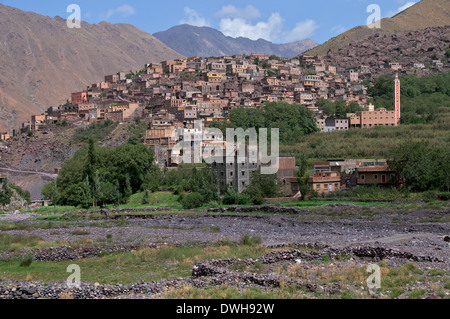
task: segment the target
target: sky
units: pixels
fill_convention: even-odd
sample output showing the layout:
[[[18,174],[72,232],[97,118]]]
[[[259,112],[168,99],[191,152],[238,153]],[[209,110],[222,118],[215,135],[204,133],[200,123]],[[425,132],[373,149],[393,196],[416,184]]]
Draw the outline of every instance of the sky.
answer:
[[[152,34],[160,31],[164,31],[176,25],[185,23],[197,26],[207,26],[220,30],[226,35],[234,37],[242,36],[255,40],[261,38],[276,43],[285,43],[310,38],[317,42],[322,43],[356,26],[367,24],[367,18],[375,12],[368,10],[368,6],[372,4],[379,5],[381,18],[390,17],[420,1],[418,0],[269,0],[252,1],[244,0],[124,0],[44,0],[40,1],[32,0],[0,0],[0,3],[27,11],[31,11],[51,17],[59,16],[67,19],[72,14],[66,10],[70,4],[78,4],[81,14],[81,20],[91,23],[98,23],[102,21],[113,23],[125,23],[132,24],[141,29]]]

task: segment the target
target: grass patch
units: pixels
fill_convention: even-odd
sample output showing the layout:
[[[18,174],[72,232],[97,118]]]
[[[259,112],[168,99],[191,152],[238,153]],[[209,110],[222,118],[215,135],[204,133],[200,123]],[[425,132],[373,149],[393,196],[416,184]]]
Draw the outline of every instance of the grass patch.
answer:
[[[182,208],[179,202],[179,195],[176,195],[171,192],[164,191],[160,192],[155,192],[153,193],[149,192],[148,197],[148,204],[142,205],[143,197],[144,192],[140,192],[132,195],[129,199],[127,205],[121,205],[122,208],[131,208],[154,207],[161,207]]]
[[[119,122],[115,122],[107,120],[99,123],[94,123],[85,128],[81,128],[76,130],[70,141],[70,144],[80,144],[88,142],[89,138],[93,138],[94,142],[100,141],[107,137],[117,126]]]
[[[20,262],[20,267],[30,267],[33,261],[33,257],[28,255],[28,256],[23,257],[21,261]]]
[[[216,245],[207,247],[193,246],[194,247],[184,246],[177,247],[169,246],[158,249],[154,248],[148,248],[137,251],[123,252],[104,256],[78,260],[77,264],[82,268],[82,281],[104,284],[113,284],[120,283],[124,284],[133,283],[143,280],[148,282],[164,279],[170,279],[190,276],[195,263],[203,260],[225,258],[256,258],[270,251],[264,246],[227,245]],[[45,262],[35,261],[28,268],[20,267],[20,259],[11,261],[0,261],[0,271],[3,279],[48,282],[62,281],[67,279],[66,267],[74,261],[52,262]]]
[[[239,289],[235,287],[224,286],[222,287],[213,287],[205,289],[202,289],[189,286],[185,286],[177,289],[171,289],[162,297],[166,299],[302,299],[306,297],[306,295],[304,291],[298,287],[292,286],[275,289],[251,288],[243,289]]]
[[[81,236],[84,235],[90,235],[90,232],[86,231],[78,230],[71,232],[71,235]]]
[[[13,252],[25,249],[38,248],[45,246],[45,243],[42,238],[38,236],[18,235],[0,234],[0,251],[4,251]]]
[[[262,243],[262,239],[261,236],[255,236],[249,235],[247,234],[242,237],[240,241],[241,244],[247,246],[252,246],[259,245]]]

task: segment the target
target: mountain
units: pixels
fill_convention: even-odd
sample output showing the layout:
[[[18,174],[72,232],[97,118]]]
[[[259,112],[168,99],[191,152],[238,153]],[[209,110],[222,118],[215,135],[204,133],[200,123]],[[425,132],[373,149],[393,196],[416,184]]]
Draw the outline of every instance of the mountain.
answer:
[[[152,34],[157,38],[174,50],[186,56],[198,56],[202,57],[219,56],[225,56],[239,54],[261,53],[268,54],[273,54],[285,57],[294,57],[309,49],[313,48],[318,44],[314,41],[309,39],[285,44],[276,44],[262,39],[256,40],[241,37],[237,38],[226,36],[221,32],[215,29],[208,27],[198,27],[185,24],[173,27],[165,31]]]
[[[358,41],[366,39],[370,36],[377,34],[389,34],[401,31],[409,31],[423,29],[429,27],[438,27],[450,25],[450,0],[423,0],[412,6],[391,18],[385,18],[381,20],[381,29],[372,29],[365,26],[358,26],[333,38],[321,45],[314,48],[306,53],[313,55],[325,55],[329,50],[336,51],[354,41]]]
[[[397,63],[401,65],[401,74],[406,75],[415,74],[419,76],[429,75],[434,73],[447,72],[450,70],[450,61],[448,56],[450,28],[450,25],[443,27],[431,27],[423,29],[408,31],[399,31],[394,34],[379,34],[371,35],[366,39],[355,41],[335,51],[330,51],[323,57],[326,64],[338,66],[343,69],[358,69],[363,65],[369,67],[370,73],[363,76],[369,76],[375,78],[383,74],[389,73],[393,74],[396,71],[388,67],[390,63]]]
[[[30,115],[41,113],[50,106],[62,103],[69,97],[71,92],[80,90],[103,79],[104,75],[141,68],[147,63],[183,57],[151,35],[131,25],[102,22],[98,24],[90,24],[82,22],[80,29],[68,29],[65,19],[59,17],[51,18],[0,4],[0,132],[19,127],[20,123],[30,119]]]

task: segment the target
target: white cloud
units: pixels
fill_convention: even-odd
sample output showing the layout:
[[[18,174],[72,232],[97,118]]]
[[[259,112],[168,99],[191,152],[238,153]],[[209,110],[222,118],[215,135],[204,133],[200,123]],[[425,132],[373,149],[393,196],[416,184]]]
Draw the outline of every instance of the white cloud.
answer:
[[[309,19],[302,22],[298,22],[295,27],[295,28],[287,32],[285,32],[283,38],[285,42],[292,42],[304,39],[310,37],[313,33],[318,27],[317,23],[313,20]]]
[[[210,21],[201,16],[197,11],[188,7],[184,7],[185,18],[181,20],[180,21],[181,24],[188,24],[194,26],[202,27],[203,26],[210,26]]]
[[[341,24],[334,26],[329,30],[334,34],[339,34],[343,33],[349,29],[347,28]]]
[[[254,40],[263,39],[277,43],[291,42],[301,40],[311,35],[318,27],[315,21],[310,19],[297,23],[295,27],[291,30],[284,30],[283,26],[285,22],[279,13],[273,13],[268,19],[267,21],[260,21],[253,24],[244,18],[233,18],[235,19],[227,18],[221,19],[219,26],[221,32],[228,36],[235,37],[245,37]]]
[[[106,18],[108,18],[108,19],[115,15],[118,15],[122,17],[127,17],[136,14],[136,10],[131,6],[127,4],[124,5],[114,9],[110,9],[106,14]]]
[[[399,8],[398,7],[398,12],[401,12],[416,4],[418,2],[410,1],[408,2],[404,5]]]
[[[252,5],[248,5],[247,7],[243,8],[238,8],[232,5],[222,6],[221,10],[216,13],[217,16],[229,18],[243,18],[251,20],[254,19],[259,18],[261,15],[260,11]]]
[[[386,13],[386,15],[387,17],[391,17],[401,12],[418,3],[417,1],[409,1],[403,5],[396,10],[391,10]]]
[[[255,40],[262,38],[270,41],[280,34],[282,28],[283,20],[279,13],[273,13],[269,18],[267,22],[262,21],[252,24],[245,19],[241,18],[236,18],[232,19],[226,18],[221,20],[219,24],[220,29],[225,35],[233,37],[246,37]]]

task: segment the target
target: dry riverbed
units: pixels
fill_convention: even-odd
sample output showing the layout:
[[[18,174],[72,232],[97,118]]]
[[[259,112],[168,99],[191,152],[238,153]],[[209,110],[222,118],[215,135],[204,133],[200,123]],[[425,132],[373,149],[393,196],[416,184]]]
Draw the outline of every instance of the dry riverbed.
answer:
[[[25,245],[16,249],[4,246],[0,254],[1,277],[0,298],[58,298],[65,293],[74,298],[203,298],[206,291],[210,294],[228,293],[231,298],[239,298],[252,289],[280,298],[325,297],[350,298],[429,298],[448,298],[450,262],[450,243],[444,239],[450,234],[449,208],[445,206],[392,207],[345,205],[324,205],[318,208],[293,210],[287,213],[276,207],[249,212],[242,208],[190,212],[176,211],[140,214],[121,212],[120,218],[113,213],[92,217],[74,214],[59,218],[44,218],[29,214],[10,214],[0,215],[1,236],[12,238],[35,238],[34,245]],[[50,267],[66,266],[68,261],[104,264],[125,273],[136,271],[136,279],[140,273],[135,268],[147,267],[145,259],[168,249],[185,250],[186,254],[175,255],[152,267],[153,276],[146,275],[144,279],[158,279],[150,281],[116,282],[120,285],[109,285],[115,276],[97,285],[94,273],[79,291],[67,291],[64,282],[52,284],[44,289],[41,284],[46,278],[39,269],[32,270],[27,279],[25,267],[18,270],[11,264],[30,255],[34,260],[30,267]],[[367,276],[367,266],[374,263],[381,265],[385,276],[390,279],[385,290],[372,291],[367,288],[364,280]],[[117,266],[118,260],[100,260],[109,256],[120,257],[122,253],[137,262]],[[257,242],[243,243],[243,238],[254,238]],[[170,273],[166,268],[158,274],[159,267],[173,267]],[[21,293],[11,294],[14,287]],[[125,281],[134,279],[123,275]],[[275,259],[265,258],[272,253]]]

